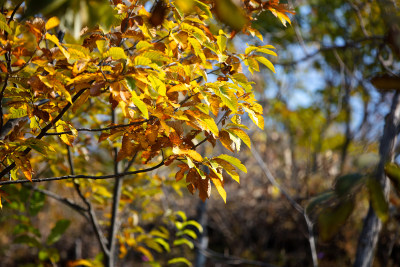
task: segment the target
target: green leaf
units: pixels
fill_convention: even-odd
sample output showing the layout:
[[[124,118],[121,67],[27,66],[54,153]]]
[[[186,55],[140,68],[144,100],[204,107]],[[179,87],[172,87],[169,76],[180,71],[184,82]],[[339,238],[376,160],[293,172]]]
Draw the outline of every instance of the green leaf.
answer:
[[[375,212],[378,217],[382,222],[386,222],[388,218],[389,209],[388,202],[387,202],[384,194],[383,189],[379,181],[373,178],[368,178],[367,181],[367,186],[370,196],[371,204]]]
[[[29,207],[28,207],[30,215],[34,216],[38,214],[38,213],[43,207],[45,203],[46,196],[42,193],[40,192],[34,191],[31,196],[29,200]]]
[[[35,238],[27,235],[22,235],[20,236],[19,236],[14,239],[14,243],[23,244],[25,244],[31,247],[35,247],[37,248],[41,246],[40,242]]]
[[[42,154],[42,155],[47,157],[49,153],[54,152],[56,151],[48,144],[44,141],[32,137],[26,140],[25,140],[24,144],[29,147]]]
[[[335,184],[334,189],[336,193],[339,197],[345,196],[352,193],[356,190],[358,185],[360,185],[361,180],[362,182],[363,176],[360,174],[356,173],[354,174],[350,174],[338,177],[336,180]]]
[[[62,220],[57,221],[56,225],[52,228],[50,233],[47,239],[47,244],[50,245],[56,242],[61,238],[62,234],[66,231],[70,224],[70,221],[65,219],[60,219]]]
[[[393,163],[389,163],[385,165],[385,172],[388,177],[391,181],[397,193],[400,194],[400,168],[397,164]]]
[[[183,263],[187,265],[188,266],[192,266],[192,264],[186,259],[182,257],[176,257],[178,258],[174,258],[168,261],[167,264],[170,265],[179,263]]]
[[[323,241],[327,241],[331,239],[340,229],[352,212],[354,208],[354,202],[351,200],[347,200],[340,203],[334,207],[327,208],[321,212],[318,218],[319,235]]]
[[[313,212],[315,208],[327,202],[327,201],[332,199],[335,195],[334,191],[330,191],[323,193],[311,198],[310,202],[307,204],[305,212],[309,214]]]
[[[218,158],[224,160],[233,165],[242,171],[246,173],[247,173],[247,171],[246,167],[242,164],[240,160],[234,157],[224,154],[221,155],[215,158]]]

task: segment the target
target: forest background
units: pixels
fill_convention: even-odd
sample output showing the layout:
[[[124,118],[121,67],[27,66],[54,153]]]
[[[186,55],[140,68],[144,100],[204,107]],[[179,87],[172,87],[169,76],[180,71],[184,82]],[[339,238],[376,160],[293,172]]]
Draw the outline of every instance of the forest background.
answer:
[[[187,193],[186,184],[174,182],[178,169],[159,168],[136,178],[127,185],[122,200],[120,215],[127,229],[118,238],[118,264],[156,265],[193,264],[197,266],[394,266],[400,265],[399,218],[399,197],[400,173],[396,163],[399,147],[396,141],[400,120],[399,72],[400,40],[399,4],[392,0],[369,1],[326,1],[322,0],[298,1],[245,1],[235,4],[226,0],[218,1],[225,9],[219,13],[214,5],[214,26],[230,33],[225,35],[227,48],[244,52],[247,43],[255,47],[273,45],[278,57],[267,56],[275,68],[261,60],[243,63],[243,73],[251,80],[255,97],[262,106],[265,125],[262,130],[253,124],[254,117],[246,115],[236,125],[247,124],[251,148],[242,145],[240,153],[235,155],[247,169],[247,174],[240,172],[240,184],[224,179],[226,205],[222,199],[220,190],[214,190],[205,202]],[[89,184],[51,182],[45,185],[9,186],[3,184],[0,190],[3,206],[1,213],[1,266],[65,266],[95,266],[111,263],[105,257],[93,226],[76,212],[92,212],[90,202],[87,210],[78,211],[89,197],[93,203],[95,213],[111,217],[110,211],[98,207],[107,205],[115,194],[111,182],[95,181]],[[57,151],[63,156],[51,171],[60,175],[73,170],[69,154],[76,154],[75,165],[78,170],[88,160],[84,146],[60,146]],[[248,146],[249,139],[228,132],[230,141],[220,137],[221,142],[214,147],[208,141],[196,151],[203,157],[229,153],[240,147],[240,138]],[[240,26],[222,14],[231,14],[243,9],[254,18],[241,35]],[[98,152],[90,157],[93,170],[103,165],[113,169],[113,153]],[[224,82],[237,62],[229,62],[213,73],[208,74],[208,79]],[[17,14],[24,8],[29,11],[25,16],[41,13],[50,18],[55,10],[45,11],[50,3],[43,1],[41,6],[20,5]],[[150,1],[137,1],[145,6],[151,17],[163,17],[167,8]],[[70,36],[79,36],[82,23],[73,19],[68,27]],[[5,27],[13,9],[3,10],[1,29],[3,38],[9,29]],[[86,10],[93,21],[107,23],[108,16],[90,16],[93,6],[87,5]],[[249,3],[253,5],[267,3],[274,9],[250,10]],[[127,166],[141,169],[136,157],[127,157]],[[42,174],[37,169],[32,178],[47,174],[48,169],[42,168]],[[18,1],[3,1],[4,6],[18,6]],[[102,86],[97,86],[90,95],[97,96]],[[70,131],[69,125],[62,125],[57,131]],[[2,85],[8,66],[3,63]],[[70,133],[62,143],[74,142]],[[26,63],[14,62],[13,68],[19,68]],[[135,103],[143,114],[142,101]],[[68,23],[69,9],[62,15]],[[71,7],[75,1],[60,1]],[[105,219],[99,222],[102,227],[108,227]],[[103,6],[99,4],[96,10],[101,14]],[[213,29],[221,39],[224,34]],[[71,14],[83,11],[72,8]],[[88,191],[80,195],[79,187]],[[22,167],[19,177],[26,176]],[[41,119],[46,115],[35,113]],[[200,1],[212,5],[213,1]],[[2,50],[7,50],[2,41]],[[199,158],[192,154],[189,158]]]

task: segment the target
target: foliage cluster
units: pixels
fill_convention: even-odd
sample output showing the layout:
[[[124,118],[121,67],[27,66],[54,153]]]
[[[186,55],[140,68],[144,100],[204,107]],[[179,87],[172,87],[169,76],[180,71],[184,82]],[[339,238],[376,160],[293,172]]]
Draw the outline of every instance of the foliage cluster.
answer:
[[[241,141],[250,147],[251,143],[240,118],[249,117],[259,128],[264,129],[263,108],[256,101],[251,82],[245,74],[260,71],[259,62],[275,73],[274,66],[265,55],[277,56],[272,45],[249,44],[244,51],[236,51],[233,41],[236,35],[249,35],[263,41],[263,36],[250,25],[256,14],[267,9],[284,24],[290,21],[286,14],[291,12],[278,1],[243,1],[243,10],[230,0],[208,1],[155,1],[150,11],[148,1],[66,1],[32,1],[3,1],[0,17],[1,44],[0,51],[1,63],[0,120],[1,200],[7,210],[15,210],[9,215],[20,224],[11,230],[17,236],[14,242],[27,244],[38,249],[39,262],[57,263],[61,256],[52,246],[69,226],[69,221],[62,218],[49,227],[49,234],[43,233],[30,221],[45,205],[45,194],[68,206],[83,216],[90,223],[99,243],[106,266],[114,266],[116,253],[123,259],[130,249],[144,255],[147,260],[154,261],[153,252],[170,252],[171,246],[194,245],[189,239],[198,236],[188,225],[200,230],[200,226],[182,214],[162,209],[163,185],[171,185],[179,194],[184,186],[193,194],[197,191],[203,201],[210,197],[212,184],[225,202],[226,196],[224,184],[228,176],[239,183],[238,170],[246,172],[246,167],[236,158],[225,153],[214,156],[203,156],[195,150],[206,141],[213,146],[220,142],[229,152],[240,151]],[[145,174],[165,165],[175,169],[175,183],[168,177]],[[47,181],[61,181],[56,192],[51,192],[55,187],[35,185]],[[79,201],[73,201],[60,192],[60,188],[73,193]],[[140,223],[160,220],[157,226],[149,230]],[[77,261],[71,265],[97,265],[97,261]],[[173,258],[169,263],[188,262],[183,257]],[[166,226],[171,222],[176,233],[171,235]]]

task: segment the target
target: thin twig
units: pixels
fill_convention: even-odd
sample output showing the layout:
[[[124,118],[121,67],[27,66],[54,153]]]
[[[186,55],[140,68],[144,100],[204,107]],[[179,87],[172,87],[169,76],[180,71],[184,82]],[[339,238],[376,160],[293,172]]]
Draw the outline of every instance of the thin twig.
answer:
[[[9,77],[9,74],[7,73],[5,78],[3,87],[0,92],[0,133],[2,132],[3,126],[3,115],[2,104],[2,100],[4,96],[4,92],[7,86]]]
[[[313,222],[310,220],[303,207],[297,203],[293,197],[280,185],[270,171],[266,164],[262,159],[259,153],[253,143],[251,147],[251,152],[254,157],[263,171],[268,180],[285,196],[293,208],[297,210],[304,218],[308,229],[309,234],[308,239],[310,246],[313,264],[314,267],[318,267],[318,261],[316,249],[315,240],[313,232]]]
[[[77,128],[76,131],[79,132],[97,132],[110,130],[114,129],[127,127],[142,124],[148,122],[149,122],[153,119],[151,118],[149,119],[140,121],[132,122],[133,123],[115,125],[103,128],[96,128],[92,129],[88,128]],[[55,135],[70,134],[74,133],[72,132],[74,131],[65,131],[63,132],[52,132],[44,134],[47,136]]]
[[[28,185],[23,185],[33,190],[41,193],[46,195],[47,196],[52,198],[69,207],[76,211],[81,215],[87,219],[89,220],[89,219],[85,213],[88,210],[83,207],[75,203],[69,199],[58,195],[50,191],[43,189],[42,189]]]
[[[140,173],[149,172],[158,168],[164,165],[164,158],[160,163],[153,167],[139,170],[120,173],[117,175],[113,174],[107,175],[69,175],[56,177],[40,178],[29,180],[18,180],[4,181],[0,181],[0,185],[13,184],[35,183],[61,180],[74,179],[80,179],[101,180],[108,179],[127,176],[136,174]]]
[[[9,24],[13,19],[18,9],[22,4],[24,1],[19,1],[21,2],[17,4],[12,13],[7,23]]]
[[[109,251],[107,249],[107,241],[100,227],[95,213],[93,208],[91,204],[82,193],[80,189],[80,185],[74,179],[73,181],[74,187],[77,193],[81,199],[85,204],[87,206],[88,218],[89,220],[92,224],[93,229],[100,244],[102,250],[104,254],[108,255]],[[72,176],[75,173],[74,168],[73,161],[71,151],[69,146],[67,146],[67,156],[70,168],[70,172]]]
[[[367,37],[354,41],[347,42],[343,45],[339,45],[327,46],[321,47],[315,51],[299,59],[287,62],[279,62],[275,63],[275,65],[286,66],[292,66],[310,59],[322,52],[328,51],[336,49],[344,49],[352,47],[355,48],[361,43],[367,41],[382,41],[384,40],[384,36],[369,36],[371,37]]]
[[[80,189],[80,185],[74,180],[73,181],[75,189],[77,192],[82,201],[84,202],[88,209],[89,218],[92,225],[93,229],[100,244],[102,251],[105,255],[109,255],[109,251],[107,247],[107,240],[104,235],[102,231],[98,222],[97,217],[91,204],[85,197]]]

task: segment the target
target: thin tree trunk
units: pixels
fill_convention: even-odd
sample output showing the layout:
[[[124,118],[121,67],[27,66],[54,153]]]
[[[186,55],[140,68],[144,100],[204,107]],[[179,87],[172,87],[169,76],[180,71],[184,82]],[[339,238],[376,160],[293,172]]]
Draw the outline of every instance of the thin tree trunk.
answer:
[[[394,96],[390,112],[386,117],[385,122],[384,130],[380,144],[379,152],[380,154],[380,159],[375,178],[381,183],[386,199],[388,196],[390,185],[388,179],[387,179],[384,171],[384,167],[387,162],[393,161],[394,157],[394,149],[397,137],[397,133],[400,122],[400,94],[397,90]],[[363,228],[359,238],[355,262],[353,267],[368,267],[372,266],[379,234],[382,227],[382,223],[376,215],[370,204],[369,210],[364,222]]]
[[[206,263],[206,255],[205,257],[204,252],[208,247],[208,239],[209,241],[207,230],[207,223],[208,219],[207,210],[206,205],[207,207],[207,201],[200,201],[197,208],[197,218],[199,223],[200,223],[203,228],[203,232],[199,234],[198,238],[197,242],[198,240],[199,247],[196,247],[196,257],[194,266],[197,267],[204,267]]]
[[[110,222],[109,234],[108,239],[108,245],[109,255],[105,257],[106,267],[112,267],[116,266],[116,237],[118,229],[119,224],[118,211],[122,190],[123,177],[117,177],[115,180],[113,196],[112,205],[112,214]],[[114,148],[113,150],[114,154],[114,175],[119,173],[118,163],[117,159],[118,149]],[[113,109],[112,112],[112,123],[116,123],[116,115]]]

